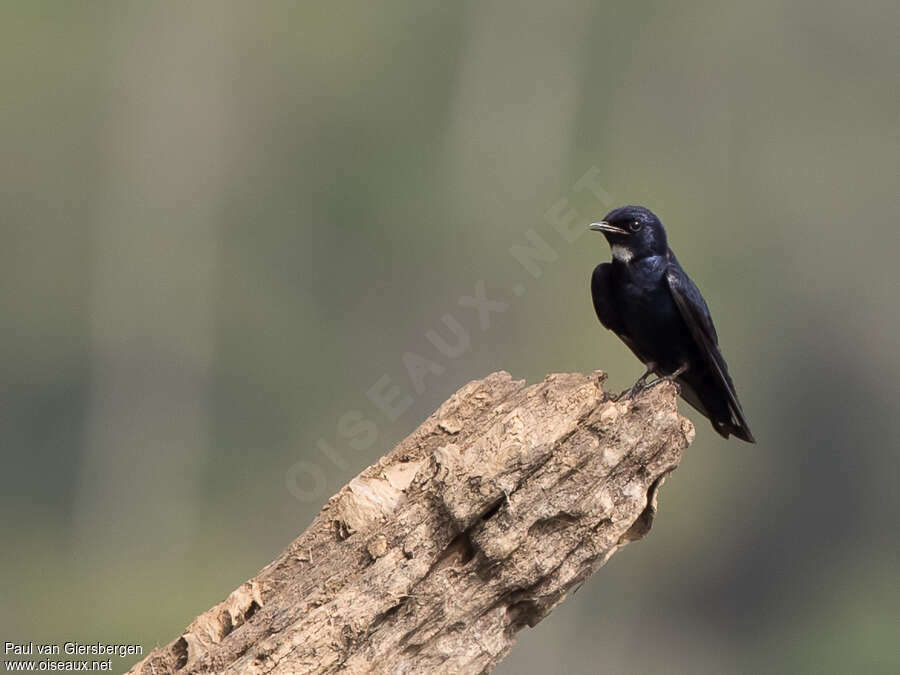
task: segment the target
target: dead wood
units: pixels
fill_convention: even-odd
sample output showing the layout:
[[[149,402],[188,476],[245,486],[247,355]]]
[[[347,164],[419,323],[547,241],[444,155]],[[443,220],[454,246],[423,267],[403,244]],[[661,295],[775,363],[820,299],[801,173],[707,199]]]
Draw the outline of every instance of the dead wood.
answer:
[[[352,480],[327,502],[313,524],[273,561],[221,603],[198,617],[176,641],[154,650],[132,669],[134,673],[475,673],[491,670],[511,648],[519,629],[535,625],[622,546],[647,534],[654,517],[658,490],[665,476],[676,468],[695,431],[689,421],[677,415],[675,389],[667,383],[645,392],[632,401],[613,402],[603,391],[603,373],[556,374],[531,387],[502,371],[465,385],[398,446]]]

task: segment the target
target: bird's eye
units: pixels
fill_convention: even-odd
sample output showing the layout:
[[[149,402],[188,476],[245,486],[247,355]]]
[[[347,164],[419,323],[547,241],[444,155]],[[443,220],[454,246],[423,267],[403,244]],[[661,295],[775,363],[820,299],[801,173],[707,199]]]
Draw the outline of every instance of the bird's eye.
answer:
[[[640,222],[636,220],[636,221],[631,222],[629,225],[629,230],[632,232],[638,232],[641,228],[642,226]]]

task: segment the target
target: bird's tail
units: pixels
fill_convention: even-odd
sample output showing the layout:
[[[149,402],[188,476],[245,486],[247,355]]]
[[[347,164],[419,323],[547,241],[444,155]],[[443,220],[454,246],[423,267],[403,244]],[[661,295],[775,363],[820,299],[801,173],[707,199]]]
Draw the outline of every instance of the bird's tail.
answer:
[[[716,411],[721,414],[712,414],[696,392],[690,381],[685,377],[681,377],[677,380],[681,386],[681,397],[693,407],[710,420],[715,431],[726,439],[732,435],[748,443],[756,443],[755,439],[749,427],[739,406],[731,404],[724,410]]]
[[[725,422],[717,420],[713,421],[713,426],[717,432],[727,439],[730,434],[748,443],[756,443],[755,439],[745,421],[741,419],[738,424],[731,422]]]

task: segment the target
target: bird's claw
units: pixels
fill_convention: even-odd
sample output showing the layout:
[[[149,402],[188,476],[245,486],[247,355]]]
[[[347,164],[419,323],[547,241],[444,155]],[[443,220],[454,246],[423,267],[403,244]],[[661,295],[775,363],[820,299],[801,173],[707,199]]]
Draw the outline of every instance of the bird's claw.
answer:
[[[623,399],[632,400],[637,395],[647,388],[646,380],[653,371],[648,370],[633,384],[631,388],[622,392],[616,397],[613,399],[616,403]]]
[[[638,394],[645,389],[644,383],[636,383],[627,390],[623,390],[620,394],[613,398],[614,403],[623,400],[632,400]]]
[[[681,394],[681,384],[672,376],[665,376],[656,379],[645,386],[643,390],[648,390],[655,387],[663,382],[671,382],[674,386],[676,390],[676,394],[679,395]]]
[[[669,375],[661,376],[651,382],[647,383],[647,379],[653,372],[656,364],[652,364],[648,369],[634,384],[631,388],[619,394],[613,401],[618,402],[622,400],[633,400],[637,395],[654,387],[662,382],[672,382],[676,389],[676,394],[681,395],[681,385],[676,379],[688,369],[686,365],[679,368],[673,373]]]
[[[649,389],[663,382],[670,382],[675,386],[677,396],[681,394],[681,385],[678,379],[682,374],[688,370],[688,364],[683,364],[672,373],[668,375],[658,377],[657,379],[645,386],[645,389]]]

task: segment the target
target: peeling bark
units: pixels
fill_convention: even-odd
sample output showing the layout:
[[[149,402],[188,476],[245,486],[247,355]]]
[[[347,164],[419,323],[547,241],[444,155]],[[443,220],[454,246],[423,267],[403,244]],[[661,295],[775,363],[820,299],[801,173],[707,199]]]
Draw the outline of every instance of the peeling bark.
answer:
[[[612,402],[603,392],[604,373],[556,374],[531,387],[502,371],[465,385],[398,446],[351,481],[326,503],[315,522],[278,557],[221,603],[198,617],[176,641],[152,652],[131,671],[145,675],[169,672],[202,673],[475,673],[491,670],[510,650],[521,627],[535,625],[622,546],[643,537],[652,525],[658,491],[666,475],[675,469],[695,432],[690,422],[677,414],[675,388],[667,383],[644,392],[633,401]]]

